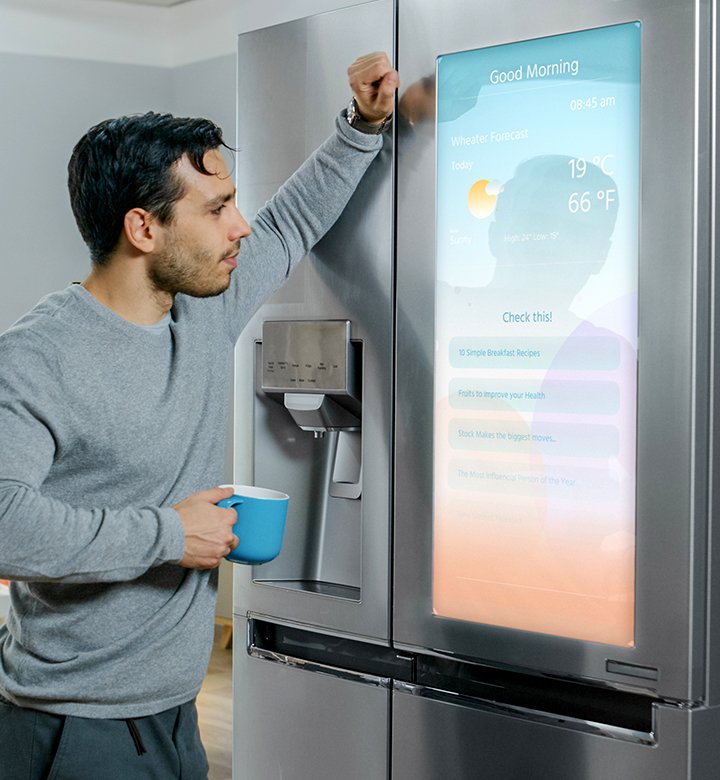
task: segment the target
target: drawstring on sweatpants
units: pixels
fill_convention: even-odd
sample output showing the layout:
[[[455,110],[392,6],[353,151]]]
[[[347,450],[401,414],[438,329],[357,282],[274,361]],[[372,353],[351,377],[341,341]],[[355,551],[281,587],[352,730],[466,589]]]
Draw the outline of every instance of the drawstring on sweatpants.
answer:
[[[147,752],[134,719],[129,718],[125,720],[135,745],[136,751],[138,756],[141,756]]]

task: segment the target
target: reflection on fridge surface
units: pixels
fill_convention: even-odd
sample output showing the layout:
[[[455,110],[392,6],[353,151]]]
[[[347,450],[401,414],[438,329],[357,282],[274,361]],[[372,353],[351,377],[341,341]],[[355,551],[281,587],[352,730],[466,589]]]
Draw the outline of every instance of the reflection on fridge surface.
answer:
[[[394,56],[402,82],[393,130],[340,220],[251,324],[252,357],[237,366],[238,382],[253,376],[253,482],[291,495],[284,549],[275,562],[235,569],[234,776],[238,778],[577,780],[703,780],[716,775],[719,683],[714,598],[718,588],[713,540],[713,376],[712,195],[715,178],[712,70],[715,19],[707,2],[554,2],[529,10],[527,2],[373,0],[239,37],[239,145],[254,157],[239,160],[239,202],[256,209],[331,131],[333,118],[348,97],[342,75],[355,56],[383,49]],[[276,91],[261,90],[242,74],[260,71]],[[295,100],[301,115],[291,127],[283,120]]]
[[[358,637],[374,646],[389,648],[390,624],[391,463],[393,310],[393,139],[389,135],[341,218],[251,324],[253,376],[253,477],[256,485],[283,486],[291,498],[282,553],[270,565],[235,569],[234,760],[236,778],[338,777],[362,779],[385,776],[388,764],[390,683],[380,674],[359,670],[328,673],[333,659],[297,659],[324,646],[343,646],[345,657],[356,655],[354,646],[343,645],[343,637]],[[355,58],[372,51],[393,52],[393,1],[381,0],[245,34],[239,40],[239,75],[262,72],[264,81],[240,90],[239,146],[249,152],[239,155],[238,201],[257,209],[332,131],[337,112],[350,101],[345,70]],[[237,367],[238,381],[247,381],[248,363]],[[298,102],[294,119],[288,123],[288,107]]]

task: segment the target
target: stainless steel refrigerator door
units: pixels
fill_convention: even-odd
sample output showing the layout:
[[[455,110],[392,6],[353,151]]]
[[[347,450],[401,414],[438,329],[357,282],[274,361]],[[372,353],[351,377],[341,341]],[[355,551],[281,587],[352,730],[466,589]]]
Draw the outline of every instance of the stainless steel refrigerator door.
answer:
[[[392,133],[387,132],[383,147],[339,220],[296,270],[282,289],[264,305],[245,330],[236,354],[237,398],[253,395],[252,406],[237,402],[238,427],[253,418],[253,476],[255,484],[277,489],[290,494],[285,540],[279,558],[263,566],[234,568],[234,609],[237,614],[261,614],[388,641],[390,570],[390,466],[392,398],[392,293],[393,278]],[[239,36],[238,203],[252,215],[317,146],[333,132],[335,118],[351,99],[346,70],[356,57],[376,51],[394,52],[394,9],[392,0],[375,0]],[[316,439],[311,430],[302,430],[283,404],[283,393],[264,393],[259,360],[265,322],[307,323],[299,329],[309,333],[314,320],[339,322],[350,335],[349,353],[358,360],[357,390],[362,402],[362,425],[349,436],[334,431]],[[344,475],[327,485],[342,453],[346,456]],[[361,477],[352,467],[360,449]]]
[[[626,685],[680,699],[702,699],[706,694],[704,643],[707,624],[708,449],[710,337],[710,185],[714,175],[710,139],[713,22],[709,3],[680,0],[659,3],[645,0],[532,3],[513,0],[502,4],[461,0],[439,4],[429,0],[401,0],[398,13],[398,56],[403,85],[400,103],[411,120],[398,129],[397,352],[394,639],[397,646],[418,647],[499,664]],[[451,53],[634,22],[641,23],[638,362],[634,627],[632,647],[433,615],[433,432],[436,335],[432,315],[435,299],[436,154],[434,105],[431,100],[437,57]]]

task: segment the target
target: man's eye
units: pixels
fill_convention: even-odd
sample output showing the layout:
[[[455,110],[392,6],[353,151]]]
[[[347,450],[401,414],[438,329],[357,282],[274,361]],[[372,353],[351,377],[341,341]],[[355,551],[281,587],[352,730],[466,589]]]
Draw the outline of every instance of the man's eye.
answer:
[[[225,207],[225,204],[222,205],[210,211],[214,215],[219,216],[222,211]]]

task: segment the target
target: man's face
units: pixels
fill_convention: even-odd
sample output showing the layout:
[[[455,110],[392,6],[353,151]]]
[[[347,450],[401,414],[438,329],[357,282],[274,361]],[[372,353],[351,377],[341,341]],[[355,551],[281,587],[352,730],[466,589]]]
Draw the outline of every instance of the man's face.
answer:
[[[156,290],[172,294],[181,293],[197,297],[208,297],[220,294],[228,288],[232,271],[236,268],[241,239],[250,234],[250,228],[235,205],[235,189],[222,156],[218,150],[211,150],[204,155],[204,165],[211,175],[205,175],[196,170],[185,156],[176,163],[175,172],[185,186],[185,195],[175,203],[171,222],[159,227],[161,240],[159,248],[148,260],[148,275]]]

